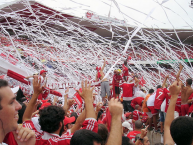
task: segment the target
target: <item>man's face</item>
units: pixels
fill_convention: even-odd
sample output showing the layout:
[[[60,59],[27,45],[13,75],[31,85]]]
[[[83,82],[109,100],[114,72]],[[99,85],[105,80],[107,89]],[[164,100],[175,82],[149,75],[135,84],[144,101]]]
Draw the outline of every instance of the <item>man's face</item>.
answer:
[[[42,72],[42,77],[46,77],[46,72],[44,72],[43,74]]]
[[[17,122],[19,118],[18,113],[18,109],[19,111],[22,107],[16,100],[16,98],[9,86],[0,88],[0,95],[2,98],[0,103],[2,108],[0,111],[0,118],[3,124],[3,126],[0,126],[0,128],[3,128],[6,134],[7,133],[11,131],[13,131],[17,129]]]
[[[144,137],[144,145],[150,145],[150,143],[148,137],[146,137],[148,136]]]
[[[123,133],[126,133],[130,130],[125,127],[123,127]]]

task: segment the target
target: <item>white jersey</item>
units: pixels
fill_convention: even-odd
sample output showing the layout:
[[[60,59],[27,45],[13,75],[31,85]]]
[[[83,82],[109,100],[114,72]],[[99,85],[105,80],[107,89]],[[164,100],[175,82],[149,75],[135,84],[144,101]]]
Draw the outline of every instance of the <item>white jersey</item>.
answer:
[[[134,95],[135,99],[137,97],[141,97],[145,98],[146,96],[146,94],[140,90],[138,91],[136,91]]]
[[[156,93],[152,94],[148,99],[147,102],[147,106],[154,106],[154,104]]]

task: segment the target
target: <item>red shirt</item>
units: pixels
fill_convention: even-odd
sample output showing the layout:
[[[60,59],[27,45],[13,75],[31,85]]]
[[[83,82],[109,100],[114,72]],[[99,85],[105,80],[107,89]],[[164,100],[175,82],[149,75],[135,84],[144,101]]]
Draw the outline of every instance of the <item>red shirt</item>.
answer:
[[[30,129],[35,131],[36,139],[36,145],[56,145],[61,144],[66,145],[70,145],[70,141],[73,135],[73,134],[66,133],[61,136],[54,134],[52,134],[45,132],[42,134],[39,133],[34,126],[33,122],[30,120],[23,122],[23,126]],[[89,119],[85,119],[84,123],[83,121],[83,125],[82,129],[85,129],[93,131],[97,133],[98,131],[98,124],[96,120],[97,119],[92,118],[92,120],[90,117]],[[50,139],[42,139],[46,136],[44,135],[47,135],[52,136],[48,138]]]
[[[135,137],[137,134],[141,134],[141,132],[139,131],[132,131],[128,133],[127,137],[134,142],[135,142]]]
[[[158,89],[157,89],[154,103],[154,108],[158,110],[162,109],[161,108],[161,105],[165,99],[167,94],[170,92],[165,88],[163,89],[164,88],[160,88]]]
[[[123,71],[122,76],[128,76],[128,69],[123,63],[122,68]]]
[[[121,75],[114,74],[113,79],[113,83],[114,85],[119,87],[119,83],[122,79]]]
[[[98,124],[102,124],[104,123],[100,120],[98,120]]]
[[[133,118],[135,121],[140,119],[140,116],[144,115],[140,112],[141,111],[135,110],[133,112]]]
[[[132,97],[133,95],[133,89],[134,83],[129,84],[125,83],[124,83],[121,85],[119,86],[123,88],[123,92],[122,97],[124,98],[125,97]],[[124,100],[125,99],[123,99],[123,100]]]
[[[12,132],[11,132],[7,134],[4,139],[3,142],[9,145],[17,145],[17,141],[16,143],[14,136]]]
[[[145,99],[142,97],[138,97],[134,98],[131,102],[131,106],[135,109],[135,105],[138,105],[142,107],[142,101]]]
[[[177,100],[175,108],[175,112],[176,110],[180,115],[181,111],[181,93],[180,93]],[[170,95],[166,95],[166,104],[165,111],[167,114],[167,109],[168,109],[171,97],[171,95],[169,96]]]

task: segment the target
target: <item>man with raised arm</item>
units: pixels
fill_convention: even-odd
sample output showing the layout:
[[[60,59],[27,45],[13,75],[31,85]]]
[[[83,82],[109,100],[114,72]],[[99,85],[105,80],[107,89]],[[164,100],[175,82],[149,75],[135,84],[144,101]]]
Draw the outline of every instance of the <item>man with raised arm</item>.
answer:
[[[180,85],[182,85],[181,88],[181,110],[182,116],[188,115],[189,108],[190,106],[188,100],[188,99],[191,95],[193,93],[193,89],[191,87],[192,83],[192,79],[190,78],[186,80],[186,86],[185,88],[183,84]],[[178,74],[176,76],[177,81],[181,80],[179,78],[181,72],[183,68],[183,67],[180,63],[180,68]]]
[[[109,100],[110,95],[110,89],[109,82],[107,78],[104,78],[105,75],[104,72],[103,73],[106,63],[105,57],[104,59],[104,63],[102,67],[103,68],[97,68],[99,67],[96,68],[97,72],[95,81],[98,82],[96,81],[101,80],[101,95],[103,103],[105,102],[105,97],[107,94]]]

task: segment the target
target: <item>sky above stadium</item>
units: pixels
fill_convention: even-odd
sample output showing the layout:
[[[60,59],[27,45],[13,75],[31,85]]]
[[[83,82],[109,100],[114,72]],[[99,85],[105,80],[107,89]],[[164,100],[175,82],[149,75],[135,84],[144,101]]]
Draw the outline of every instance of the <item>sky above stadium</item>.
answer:
[[[35,0],[47,6],[60,11],[64,13],[76,16],[81,17],[81,18],[86,16],[86,12],[90,11],[95,13],[95,14],[107,17],[116,18],[120,20],[125,20],[127,24],[135,26],[142,24],[142,27],[156,28],[179,29],[193,29],[193,8],[190,8],[191,0]],[[0,5],[7,4],[5,3],[13,2],[13,0],[0,0]],[[161,5],[162,2],[166,2],[164,3]],[[148,14],[150,16],[147,18]]]

